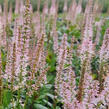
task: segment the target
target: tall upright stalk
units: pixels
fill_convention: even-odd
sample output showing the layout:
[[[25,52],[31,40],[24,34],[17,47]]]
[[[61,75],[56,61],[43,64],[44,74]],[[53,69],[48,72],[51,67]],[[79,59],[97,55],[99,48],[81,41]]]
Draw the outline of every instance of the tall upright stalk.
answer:
[[[13,93],[14,90],[14,85],[15,73],[15,67],[16,55],[16,44],[14,42],[13,47],[12,60],[12,68],[11,81],[11,89]],[[12,102],[13,108],[14,109],[14,98],[12,98]]]

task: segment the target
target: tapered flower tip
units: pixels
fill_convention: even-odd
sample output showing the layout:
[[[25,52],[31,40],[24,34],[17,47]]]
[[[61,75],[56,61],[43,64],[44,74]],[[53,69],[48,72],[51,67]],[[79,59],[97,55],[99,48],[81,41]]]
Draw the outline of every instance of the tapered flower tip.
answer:
[[[29,5],[30,4],[30,0],[26,0],[26,4]]]

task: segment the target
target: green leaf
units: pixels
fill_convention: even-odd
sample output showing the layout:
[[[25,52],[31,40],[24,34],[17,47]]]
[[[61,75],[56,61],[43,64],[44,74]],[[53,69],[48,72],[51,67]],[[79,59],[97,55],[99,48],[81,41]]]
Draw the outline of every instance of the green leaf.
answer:
[[[40,95],[38,99],[36,100],[40,100],[44,98],[45,98],[46,95],[44,94],[45,95]]]
[[[44,86],[44,88],[49,89],[51,89],[53,85],[49,84],[48,84]]]
[[[71,65],[69,64],[65,64],[64,67],[65,68],[69,67]]]
[[[62,109],[58,106],[56,106],[56,109]]]
[[[53,107],[53,105],[48,101],[44,99],[43,98],[43,102],[47,104],[49,107]]]
[[[54,99],[54,95],[53,95],[49,93],[45,94],[52,99]]]
[[[34,104],[34,108],[37,109],[48,109],[48,108],[40,104]]]
[[[12,96],[12,95],[11,91],[7,90],[4,90],[3,95],[3,105],[6,107],[10,104]]]
[[[95,79],[97,78],[97,74],[93,74],[92,76],[94,80]]]
[[[0,109],[3,109],[3,106],[0,106]]]

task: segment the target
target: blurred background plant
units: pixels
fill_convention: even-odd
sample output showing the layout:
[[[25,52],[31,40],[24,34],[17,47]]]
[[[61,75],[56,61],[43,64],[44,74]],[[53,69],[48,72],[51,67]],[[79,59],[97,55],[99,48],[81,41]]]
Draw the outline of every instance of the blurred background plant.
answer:
[[[109,0],[98,0],[102,8],[102,12],[105,13],[109,11]],[[59,6],[59,11],[58,9],[59,13],[62,13],[64,5],[64,0],[58,0]],[[37,10],[37,6],[38,0],[31,0],[31,1],[33,8],[34,11]],[[10,5],[11,3],[13,7],[13,11],[15,7],[14,8],[15,4],[15,0],[8,0]],[[88,0],[83,0],[82,6],[84,10],[87,2],[87,1]],[[42,11],[44,5],[44,1],[46,0],[41,0],[41,4],[40,9]],[[0,0],[0,5],[1,3],[3,7],[4,0]],[[49,6],[50,9],[51,4],[51,0],[48,0],[49,4],[48,2]],[[71,4],[72,0],[68,0],[68,6]],[[77,2],[80,0],[76,0]]]

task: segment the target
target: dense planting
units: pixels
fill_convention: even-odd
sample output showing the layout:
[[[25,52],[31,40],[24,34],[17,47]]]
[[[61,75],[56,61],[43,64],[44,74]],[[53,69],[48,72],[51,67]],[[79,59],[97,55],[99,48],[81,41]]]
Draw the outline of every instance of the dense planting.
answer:
[[[30,0],[25,0],[25,3],[21,0],[16,0],[15,9],[13,13],[12,8],[14,7],[10,4],[8,10],[8,1],[4,0],[4,4],[3,9],[0,5],[0,109],[109,109],[109,19],[106,14],[102,14],[102,8],[98,1],[99,0],[87,0],[85,10],[82,7],[82,0],[77,1],[73,0],[68,8],[68,0],[64,1],[63,13],[59,13],[59,2],[55,0],[52,0],[50,9],[48,5],[48,0],[45,0],[42,12],[40,12],[40,0],[38,0],[37,5],[37,11],[33,11],[33,8]]]

